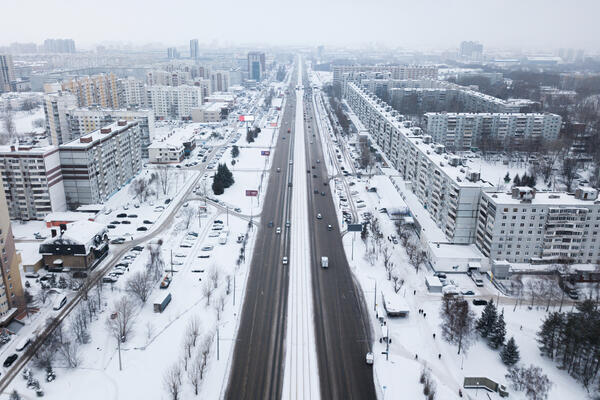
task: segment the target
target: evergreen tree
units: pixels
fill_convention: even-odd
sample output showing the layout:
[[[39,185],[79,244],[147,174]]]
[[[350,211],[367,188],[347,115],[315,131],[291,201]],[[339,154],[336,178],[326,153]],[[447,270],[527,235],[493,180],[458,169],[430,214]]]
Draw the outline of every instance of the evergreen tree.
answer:
[[[503,348],[500,353],[501,358],[503,363],[508,366],[511,366],[517,363],[520,359],[520,354],[517,346],[515,342],[514,337],[511,337]]]
[[[215,175],[213,179],[212,189],[214,194],[216,195],[220,195],[224,193],[224,188],[222,180],[217,178],[217,175]]]
[[[246,137],[246,141],[249,143],[255,142],[254,141],[254,139],[255,137],[252,131],[253,130],[247,129]]]
[[[477,331],[481,334],[482,337],[487,338],[492,331],[497,319],[497,310],[495,306],[491,300],[485,307],[479,320],[477,321],[476,326]]]
[[[504,178],[504,182],[507,183],[509,183],[511,181],[510,177],[509,172],[507,172]]]
[[[233,175],[225,164],[223,163],[224,164],[219,164],[217,173],[219,176],[223,184],[224,188],[227,188],[231,186],[234,182]]]
[[[556,351],[557,350],[561,339],[561,335],[566,321],[565,315],[557,312],[551,312],[543,322],[540,330],[537,335],[537,339],[541,353],[541,354],[553,359]]]
[[[505,341],[506,332],[506,328],[503,311],[498,317],[495,322],[491,331],[489,334],[489,341],[491,346],[496,349],[503,345]]]
[[[233,145],[235,146],[232,146],[231,154],[232,158],[236,158],[238,157],[240,153],[239,148],[237,145]]]
[[[529,176],[528,176],[525,172],[521,178],[521,186],[529,186],[530,180]]]
[[[518,174],[516,174],[513,180],[513,186],[520,186],[521,184],[521,180]]]

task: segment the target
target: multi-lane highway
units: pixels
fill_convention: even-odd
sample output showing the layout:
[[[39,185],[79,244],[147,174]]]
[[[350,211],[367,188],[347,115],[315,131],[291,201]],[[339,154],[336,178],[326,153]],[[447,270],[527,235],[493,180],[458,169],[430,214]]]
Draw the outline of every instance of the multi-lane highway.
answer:
[[[295,99],[295,94],[304,95],[304,90],[295,91],[290,88],[278,139],[258,235],[252,260],[226,395],[228,399],[320,398],[325,399],[376,399],[371,367],[365,363],[365,356],[370,348],[370,330],[362,294],[354,280],[344,252],[319,132],[316,125],[312,97],[307,95],[304,99]],[[290,220],[303,228],[294,230],[292,238],[284,223],[293,215],[301,218],[305,220]],[[305,137],[301,143],[302,152],[290,163],[294,148],[293,137]],[[322,256],[329,257],[330,268],[322,270],[320,262]],[[290,264],[305,260],[302,264],[282,265],[282,257],[290,257]],[[302,73],[301,82],[307,83],[306,73]],[[311,353],[316,353],[316,365],[312,364],[314,360]],[[297,66],[295,74],[305,69]],[[277,227],[281,227],[282,235],[276,233]],[[317,383],[312,377],[318,372]],[[323,219],[315,218],[319,212]]]
[[[292,180],[294,165],[289,163],[293,149],[294,124],[296,108],[295,90],[290,87],[281,123],[262,211],[258,234],[251,263],[234,352],[227,392],[225,397],[229,399],[275,399],[281,396],[283,381],[283,365],[289,277],[288,268],[282,262],[283,257],[289,257],[290,249],[290,227],[285,225],[291,218]],[[282,233],[277,233],[279,227]],[[291,81],[296,82],[293,76]]]
[[[319,132],[311,96],[307,94],[304,113],[307,133],[306,155],[307,165],[311,166],[308,195],[311,241],[311,259],[316,338],[319,370],[321,399],[376,399],[373,377],[372,367],[366,364],[365,357],[370,348],[371,338],[368,316],[362,292],[353,278],[343,247],[340,229],[333,200],[333,181],[328,181],[328,174],[323,155],[321,135],[328,133]],[[326,269],[322,268],[320,261],[323,256],[328,257],[330,266]],[[317,219],[317,214],[321,214],[322,219]],[[304,83],[309,83],[305,75]]]

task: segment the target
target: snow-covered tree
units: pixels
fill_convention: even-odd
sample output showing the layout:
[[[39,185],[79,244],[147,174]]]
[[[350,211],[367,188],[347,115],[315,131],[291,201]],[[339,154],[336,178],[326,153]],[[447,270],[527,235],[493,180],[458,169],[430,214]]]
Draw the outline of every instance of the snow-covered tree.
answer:
[[[495,306],[491,300],[485,307],[479,319],[476,324],[476,328],[482,337],[487,338],[492,331],[497,319],[497,310]]]
[[[506,332],[506,325],[504,319],[504,313],[502,312],[497,318],[493,326],[491,331],[488,336],[489,342],[492,347],[496,349],[503,345],[505,340]]]
[[[503,363],[508,366],[511,366],[517,363],[520,359],[520,354],[518,348],[514,339],[514,337],[511,337],[503,348],[500,353],[501,358]]]

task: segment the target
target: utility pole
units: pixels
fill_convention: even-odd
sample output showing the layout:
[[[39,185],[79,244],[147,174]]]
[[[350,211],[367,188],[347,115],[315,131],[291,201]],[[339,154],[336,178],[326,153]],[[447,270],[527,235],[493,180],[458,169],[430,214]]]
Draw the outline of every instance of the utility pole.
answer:
[[[377,282],[375,279],[374,299],[374,311],[378,310],[377,309]]]
[[[233,305],[235,306],[236,287],[236,275],[234,271],[233,280],[233,284],[234,288],[233,289]]]
[[[118,345],[119,363],[119,370],[122,371],[122,366],[121,351],[121,347],[120,342],[121,344],[121,339],[119,336],[118,341]]]
[[[219,328],[218,324],[216,329],[217,343],[217,362],[219,359]]]

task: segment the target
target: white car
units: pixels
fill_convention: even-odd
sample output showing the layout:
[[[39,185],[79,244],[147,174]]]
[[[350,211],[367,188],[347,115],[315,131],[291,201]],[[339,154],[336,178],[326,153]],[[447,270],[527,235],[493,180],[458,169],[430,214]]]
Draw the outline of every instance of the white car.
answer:
[[[281,234],[281,227],[277,227],[276,230],[276,234]]]
[[[319,212],[316,217],[318,219],[322,219],[322,216]]]
[[[288,263],[288,257],[284,256],[282,260],[282,264],[285,265],[289,264]]]

